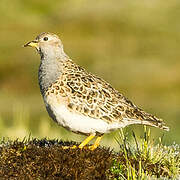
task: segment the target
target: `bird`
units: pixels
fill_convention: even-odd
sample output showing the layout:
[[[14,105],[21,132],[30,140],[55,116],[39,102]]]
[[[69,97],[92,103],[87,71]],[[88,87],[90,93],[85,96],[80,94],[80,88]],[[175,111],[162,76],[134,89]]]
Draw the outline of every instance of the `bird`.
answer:
[[[59,37],[55,34],[47,32],[43,32],[36,37],[35,40],[29,42],[24,45],[24,47],[34,47],[40,55],[40,62],[38,74],[38,79],[41,93],[49,116],[59,125],[73,132],[82,134],[88,137],[78,145],[77,148],[83,149],[94,137],[97,137],[93,145],[89,146],[89,149],[95,150],[99,145],[103,135],[132,124],[137,124],[153,126],[165,130],[169,131],[169,127],[166,126],[162,119],[159,118],[146,112],[137,106],[107,82],[101,78],[89,72],[82,67],[76,64],[64,51],[63,44]]]

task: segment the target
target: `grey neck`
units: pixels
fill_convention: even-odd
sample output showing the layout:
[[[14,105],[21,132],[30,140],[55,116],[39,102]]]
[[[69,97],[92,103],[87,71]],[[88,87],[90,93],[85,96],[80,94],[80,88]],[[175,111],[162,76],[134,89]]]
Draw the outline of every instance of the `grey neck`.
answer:
[[[62,74],[63,62],[67,60],[68,58],[68,57],[64,52],[59,54],[55,53],[48,53],[48,55],[45,53],[41,51],[40,52],[41,58],[41,62],[40,63],[38,76],[39,84],[42,96],[43,94],[43,97],[45,93],[49,86],[51,86],[60,76]]]

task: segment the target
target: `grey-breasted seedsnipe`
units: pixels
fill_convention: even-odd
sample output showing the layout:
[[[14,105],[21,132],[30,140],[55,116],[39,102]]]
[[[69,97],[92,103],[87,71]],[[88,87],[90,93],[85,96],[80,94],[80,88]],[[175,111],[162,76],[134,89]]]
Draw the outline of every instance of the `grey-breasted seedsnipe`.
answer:
[[[60,125],[73,132],[88,135],[88,136],[79,146],[79,148],[83,148],[90,140],[96,136],[98,136],[94,144],[89,148],[93,150],[98,146],[103,134],[108,133],[117,129],[133,124],[139,124],[148,125],[160,128],[160,129],[169,130],[169,128],[165,126],[162,120],[146,112],[139,108],[120,93],[104,80],[88,72],[83,68],[73,62],[65,53],[63,49],[63,44],[57,35],[50,33],[42,33],[36,37],[36,39],[24,45],[25,47],[28,46],[35,47],[40,55],[41,58],[38,75],[40,90],[43,97],[46,108],[51,118]]]

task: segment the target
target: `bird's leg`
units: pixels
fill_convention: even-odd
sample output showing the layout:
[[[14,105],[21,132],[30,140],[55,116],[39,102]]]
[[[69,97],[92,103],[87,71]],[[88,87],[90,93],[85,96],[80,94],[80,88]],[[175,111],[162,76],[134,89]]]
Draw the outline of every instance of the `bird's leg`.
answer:
[[[82,149],[88,142],[92,140],[95,136],[96,135],[92,134],[86,138],[79,146],[80,149]]]
[[[98,136],[95,142],[92,146],[89,147],[90,150],[92,150],[96,149],[99,145],[100,141],[102,137],[103,136],[99,136],[99,138]]]
[[[64,146],[63,149],[74,149],[78,148],[82,149],[88,142],[92,140],[95,136],[96,135],[92,134],[88,136],[78,147],[75,145],[74,145],[70,147],[68,146]]]
[[[75,145],[71,147],[64,146],[63,149],[70,149],[68,148],[73,149],[78,148],[82,149],[85,145],[89,143],[89,141],[91,141],[95,136],[96,135],[92,134],[86,138],[78,147]],[[92,150],[96,149],[99,145],[100,139],[101,141],[102,136],[99,137],[98,136],[95,142],[92,146],[89,146],[89,149]]]

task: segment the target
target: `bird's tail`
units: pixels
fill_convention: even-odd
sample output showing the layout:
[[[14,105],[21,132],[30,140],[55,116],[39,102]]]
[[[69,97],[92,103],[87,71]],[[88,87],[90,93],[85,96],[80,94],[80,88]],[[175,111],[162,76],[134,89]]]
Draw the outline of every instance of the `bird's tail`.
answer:
[[[160,119],[156,118],[156,120],[146,119],[148,120],[143,120],[142,119],[141,124],[146,125],[147,125],[159,128],[164,130],[169,131],[169,127],[165,125],[165,123],[161,120],[163,119]]]
[[[157,117],[145,112],[145,111],[142,110],[138,108],[134,110],[135,115],[136,119],[137,120],[131,122],[135,122],[132,124],[140,124],[147,125],[159,128],[164,130],[169,131],[169,127],[166,126],[162,119],[158,118]]]

